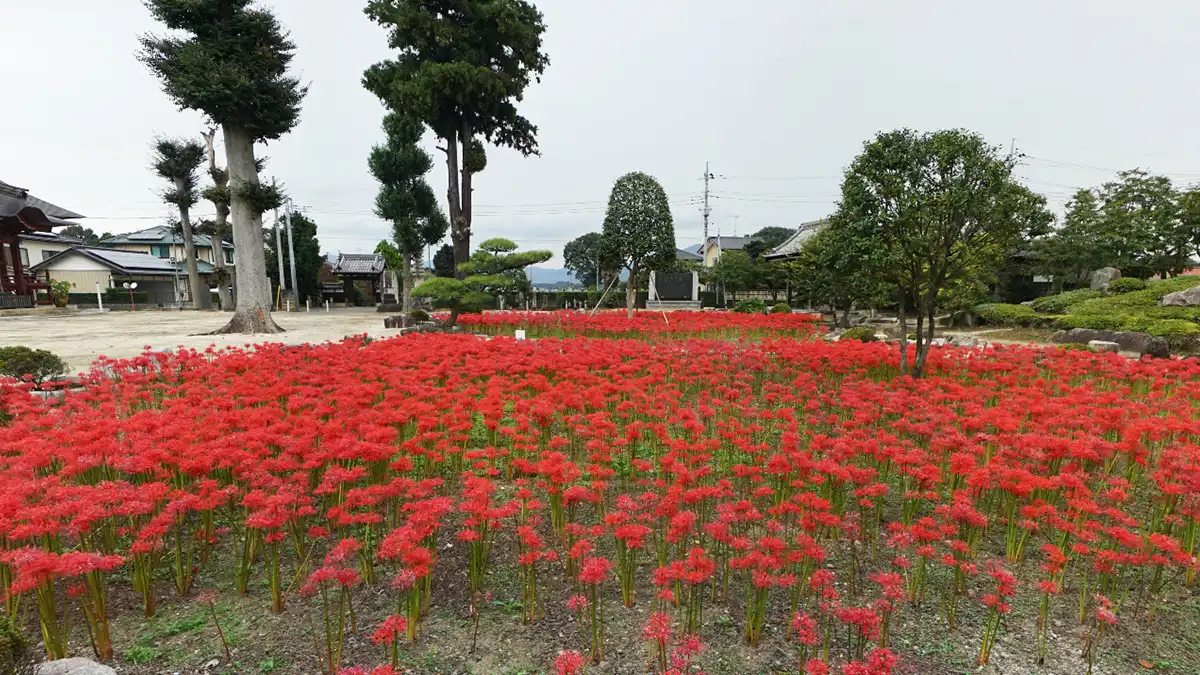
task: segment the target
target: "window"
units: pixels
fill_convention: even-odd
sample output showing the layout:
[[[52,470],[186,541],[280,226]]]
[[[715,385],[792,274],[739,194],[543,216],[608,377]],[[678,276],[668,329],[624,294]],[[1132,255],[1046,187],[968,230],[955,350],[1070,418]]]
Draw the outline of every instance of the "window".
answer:
[[[234,260],[234,254],[233,250],[226,249],[224,250],[225,262],[228,264],[233,264]]]
[[[42,260],[45,261],[58,254],[61,251],[49,250],[42,250]]]
[[[159,258],[170,258],[170,246],[166,245],[151,245],[151,254]]]
[[[29,267],[29,256],[27,248],[20,248],[19,251],[20,259],[20,263],[24,269]]]

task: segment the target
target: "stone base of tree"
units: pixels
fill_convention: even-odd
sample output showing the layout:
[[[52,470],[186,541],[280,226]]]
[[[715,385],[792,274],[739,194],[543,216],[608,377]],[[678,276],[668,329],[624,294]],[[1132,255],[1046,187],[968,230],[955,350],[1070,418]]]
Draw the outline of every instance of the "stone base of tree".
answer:
[[[455,326],[447,329],[441,321],[416,321],[411,316],[402,314],[386,317],[384,323],[385,328],[394,329],[399,329],[401,335],[413,333],[429,333],[450,332],[455,333],[462,332],[461,327]]]
[[[267,334],[287,332],[274,321],[269,312],[253,312],[238,310],[224,327],[210,333],[208,335],[237,334]]]

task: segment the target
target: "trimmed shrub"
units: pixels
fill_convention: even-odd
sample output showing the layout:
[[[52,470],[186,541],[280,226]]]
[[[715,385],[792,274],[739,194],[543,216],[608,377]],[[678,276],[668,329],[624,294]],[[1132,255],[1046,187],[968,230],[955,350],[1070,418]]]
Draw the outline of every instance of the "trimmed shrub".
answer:
[[[1091,315],[1071,314],[1059,317],[1056,322],[1057,326],[1065,329],[1078,328],[1083,328],[1099,330],[1109,330],[1116,331],[1123,330],[1128,317],[1124,315]]]
[[[769,313],[778,314],[790,314],[792,310],[791,306],[784,302],[780,302],[772,306]]]
[[[1056,346],[1067,351],[1076,351],[1095,352],[1095,350],[1086,344],[1080,343],[1061,343]]]
[[[1147,284],[1145,280],[1134,277],[1122,277],[1109,283],[1108,288],[1108,292],[1113,295],[1117,295],[1132,292],[1146,290]]]
[[[1035,322],[1038,318],[1034,310],[1030,306],[999,303],[976,306],[974,312],[987,323],[992,325],[1011,326],[1027,326]]]
[[[738,301],[733,311],[741,313],[758,313],[762,314],[767,312],[767,306],[764,300],[760,299],[747,299]]]
[[[1101,291],[1089,289],[1080,289],[1035,299],[1032,305],[1033,309],[1038,312],[1052,314],[1066,314],[1072,306],[1086,300],[1103,297]]]
[[[409,312],[409,317],[416,322],[430,321],[430,316],[427,311],[417,308],[419,309],[414,309]]]
[[[0,347],[0,375],[17,379],[21,379],[27,375],[32,376],[34,384],[40,384],[45,381],[65,374],[68,370],[66,364],[56,355],[46,350],[34,349],[22,346],[11,346],[9,347]]]
[[[839,340],[857,340],[863,342],[872,342],[876,340],[876,335],[875,328],[870,326],[856,326],[845,330],[840,336]]]

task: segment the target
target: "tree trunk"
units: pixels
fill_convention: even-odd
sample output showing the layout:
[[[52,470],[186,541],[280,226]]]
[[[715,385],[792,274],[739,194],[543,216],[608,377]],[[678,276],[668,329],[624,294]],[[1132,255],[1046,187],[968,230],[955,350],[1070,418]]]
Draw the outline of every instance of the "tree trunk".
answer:
[[[928,324],[927,326],[928,332],[924,340],[924,349],[919,351],[916,357],[916,362],[914,368],[914,377],[918,378],[923,377],[928,356],[935,334],[935,317],[936,309],[931,303],[925,311]]]
[[[908,374],[907,345],[907,320],[905,298],[904,290],[901,288],[899,292],[898,313],[898,317],[900,337],[899,343],[900,349],[900,373],[902,376]]]
[[[919,379],[922,375],[921,370],[924,360],[924,356],[929,346],[924,341],[925,336],[923,323],[925,314],[923,309],[919,309],[917,317],[915,336],[915,345],[913,364],[910,372],[913,379]]]
[[[843,312],[842,319],[842,323],[845,328],[850,328],[851,326],[849,316],[853,305],[847,305]]]
[[[627,314],[628,318],[632,318],[634,314],[634,310],[636,301],[636,292],[637,286],[636,281],[638,269],[637,263],[635,261],[630,267],[630,275],[627,283],[626,296]]]
[[[229,124],[223,126],[224,138],[230,182],[234,242],[237,262],[237,308],[230,322],[215,333],[274,333],[283,331],[271,318],[272,299],[270,282],[266,274],[261,211],[241,197],[242,187],[259,183],[254,157],[253,140],[244,130]]]
[[[191,298],[194,309],[209,309],[211,305],[210,292],[199,276],[189,206],[181,200],[179,207],[184,244],[185,262],[188,279],[188,285]],[[176,192],[182,197],[187,191],[186,181],[182,179],[176,179]]]
[[[412,311],[412,291],[413,287],[412,254],[403,250],[401,252],[402,261],[401,278],[401,299],[402,311],[406,315]]]
[[[215,277],[220,305],[223,311],[233,311],[235,307],[235,300],[230,292],[230,276],[227,270],[224,251],[224,234],[228,225],[229,207],[224,201],[214,200],[216,215],[213,234],[211,240],[214,259]],[[205,140],[209,161],[209,174],[217,188],[226,188],[228,184],[228,174],[218,168],[216,161],[215,144],[216,127],[211,127],[202,135]]]
[[[455,278],[460,280],[464,278],[465,274],[459,270],[459,266],[469,260],[469,229],[462,212],[460,183],[459,160],[457,134],[451,134],[446,140],[447,146],[446,150],[448,178],[447,196],[450,225],[455,267]]]

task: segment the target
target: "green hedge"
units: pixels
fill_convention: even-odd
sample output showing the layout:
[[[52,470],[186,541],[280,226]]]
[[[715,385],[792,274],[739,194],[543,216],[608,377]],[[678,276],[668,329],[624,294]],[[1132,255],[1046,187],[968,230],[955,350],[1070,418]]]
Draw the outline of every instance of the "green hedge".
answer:
[[[876,340],[876,332],[874,327],[868,326],[856,326],[845,330],[840,336],[839,340],[858,340],[862,342],[872,342]]]
[[[1011,326],[1027,326],[1037,322],[1039,318],[1035,311],[1030,306],[999,303],[979,305],[974,308],[975,313],[987,323],[992,325]]]
[[[1097,290],[1085,289],[1080,289],[1034,299],[1032,306],[1036,312],[1051,314],[1066,314],[1072,306],[1083,301],[1103,297],[1103,293]]]
[[[1144,290],[1147,288],[1147,281],[1134,277],[1123,277],[1110,282],[1108,286],[1108,292],[1111,294],[1121,294]]]
[[[775,314],[782,313],[790,314],[793,311],[790,305],[784,302],[780,302],[775,304],[770,308],[770,312]]]
[[[32,376],[34,384],[39,384],[67,373],[68,368],[64,361],[56,355],[49,351],[21,346],[0,347],[0,375],[17,379],[21,379],[27,375]]]

